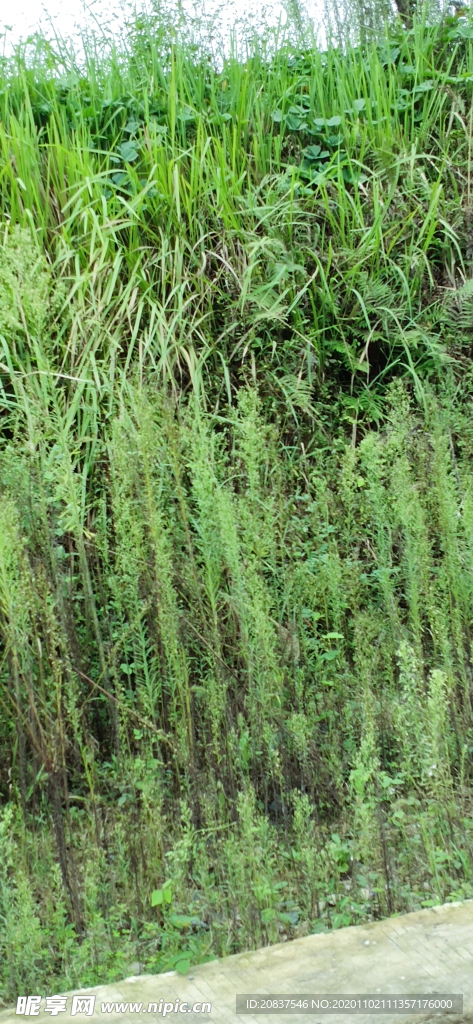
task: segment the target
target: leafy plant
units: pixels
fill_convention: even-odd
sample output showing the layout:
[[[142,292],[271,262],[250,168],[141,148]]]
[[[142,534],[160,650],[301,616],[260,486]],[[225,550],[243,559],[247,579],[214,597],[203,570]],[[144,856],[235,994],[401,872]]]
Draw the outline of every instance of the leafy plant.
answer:
[[[133,18],[120,46],[87,41],[84,63],[58,45],[21,50],[0,66],[0,388],[0,998],[6,1005],[27,988],[65,990],[122,978],[136,962],[151,971],[185,970],[212,957],[472,895],[471,655],[473,506],[471,501],[472,423],[471,27],[466,19],[388,29],[385,37],[339,46],[296,45],[286,34],[254,39],[244,58],[223,53],[220,63],[161,15]]]

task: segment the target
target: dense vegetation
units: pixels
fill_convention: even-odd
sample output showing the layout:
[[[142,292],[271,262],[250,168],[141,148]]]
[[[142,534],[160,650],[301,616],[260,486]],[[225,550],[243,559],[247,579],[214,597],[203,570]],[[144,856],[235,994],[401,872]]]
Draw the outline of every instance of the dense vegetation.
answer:
[[[2,62],[0,96],[0,386],[0,999],[103,982],[140,968],[155,972],[295,936],[473,895],[472,651],[473,591],[473,196],[473,26],[462,16],[391,31],[381,43],[326,51],[254,44],[246,59],[226,56],[223,66],[135,21],[121,50],[89,47],[83,65],[45,43]]]

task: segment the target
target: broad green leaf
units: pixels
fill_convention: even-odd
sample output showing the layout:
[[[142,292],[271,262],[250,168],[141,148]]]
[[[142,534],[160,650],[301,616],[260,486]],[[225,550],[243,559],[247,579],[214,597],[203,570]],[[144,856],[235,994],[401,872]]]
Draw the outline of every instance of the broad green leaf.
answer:
[[[310,160],[314,160],[320,156],[321,150],[321,145],[311,145],[304,150],[304,155],[306,159]]]
[[[195,919],[187,915],[172,914],[169,919],[174,926],[180,929],[188,928],[194,923]]]
[[[132,163],[138,158],[139,154],[137,149],[133,142],[129,141],[123,143],[118,147],[118,151],[123,160],[128,163]]]
[[[185,976],[188,972],[191,964],[191,959],[182,959],[175,964],[175,968],[178,973]]]
[[[296,131],[302,129],[303,123],[300,118],[295,116],[289,113],[286,118],[286,125],[288,129],[292,131]]]
[[[434,88],[434,83],[432,80],[428,80],[416,86],[413,90],[414,94],[422,93],[430,91]]]

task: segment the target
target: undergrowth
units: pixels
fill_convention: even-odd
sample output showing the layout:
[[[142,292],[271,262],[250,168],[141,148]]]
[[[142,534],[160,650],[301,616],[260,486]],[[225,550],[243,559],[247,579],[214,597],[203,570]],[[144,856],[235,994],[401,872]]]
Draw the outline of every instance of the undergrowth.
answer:
[[[121,51],[91,49],[82,67],[50,45],[3,61],[0,88],[0,381],[2,393],[0,428],[0,998],[93,985],[141,970],[158,972],[313,932],[473,896],[472,680],[471,627],[473,612],[471,179],[473,28],[464,17],[431,26],[420,18],[409,32],[394,26],[382,43],[361,48],[293,50],[281,40],[270,56],[255,44],[246,61],[227,56],[221,68],[134,25]]]

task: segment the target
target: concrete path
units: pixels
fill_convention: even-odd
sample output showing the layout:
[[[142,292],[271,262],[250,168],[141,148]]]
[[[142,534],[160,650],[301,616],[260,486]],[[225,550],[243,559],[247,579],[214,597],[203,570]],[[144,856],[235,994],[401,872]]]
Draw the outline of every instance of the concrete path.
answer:
[[[185,1024],[238,1024],[287,1024],[343,1024],[375,1024],[376,1016],[380,1024],[432,1023],[473,1024],[473,900],[437,907],[373,923],[315,935],[212,962],[192,969],[188,977],[183,977],[173,972],[156,976],[142,975],[114,984],[81,991],[81,999],[88,993],[96,996],[93,1017],[109,1024],[149,1024],[150,1020],[160,1024],[164,1015],[159,1010],[160,1000],[174,1005],[167,1012],[167,1019],[176,1022],[184,1019],[174,1009],[176,1000],[187,1003]],[[286,1012],[268,1015],[236,1013],[236,994],[279,994],[298,999],[309,993],[312,998],[325,995],[391,997],[463,995],[463,1011],[457,1014],[400,1012],[383,1014],[342,1012],[338,1014],[314,1012],[309,1016]],[[66,1011],[60,1011],[54,1019],[71,1024],[87,1021],[84,1004],[71,1016],[73,994],[68,994]],[[143,1003],[141,1011],[127,1009],[103,1011],[101,1003]],[[12,1010],[0,1012],[0,1024],[17,1024],[21,1018]],[[36,1021],[41,1024],[51,1020],[43,998]],[[192,1008],[197,1001],[211,1003],[211,1009],[198,1013]],[[158,1003],[157,1009],[148,1008],[148,1003]]]

